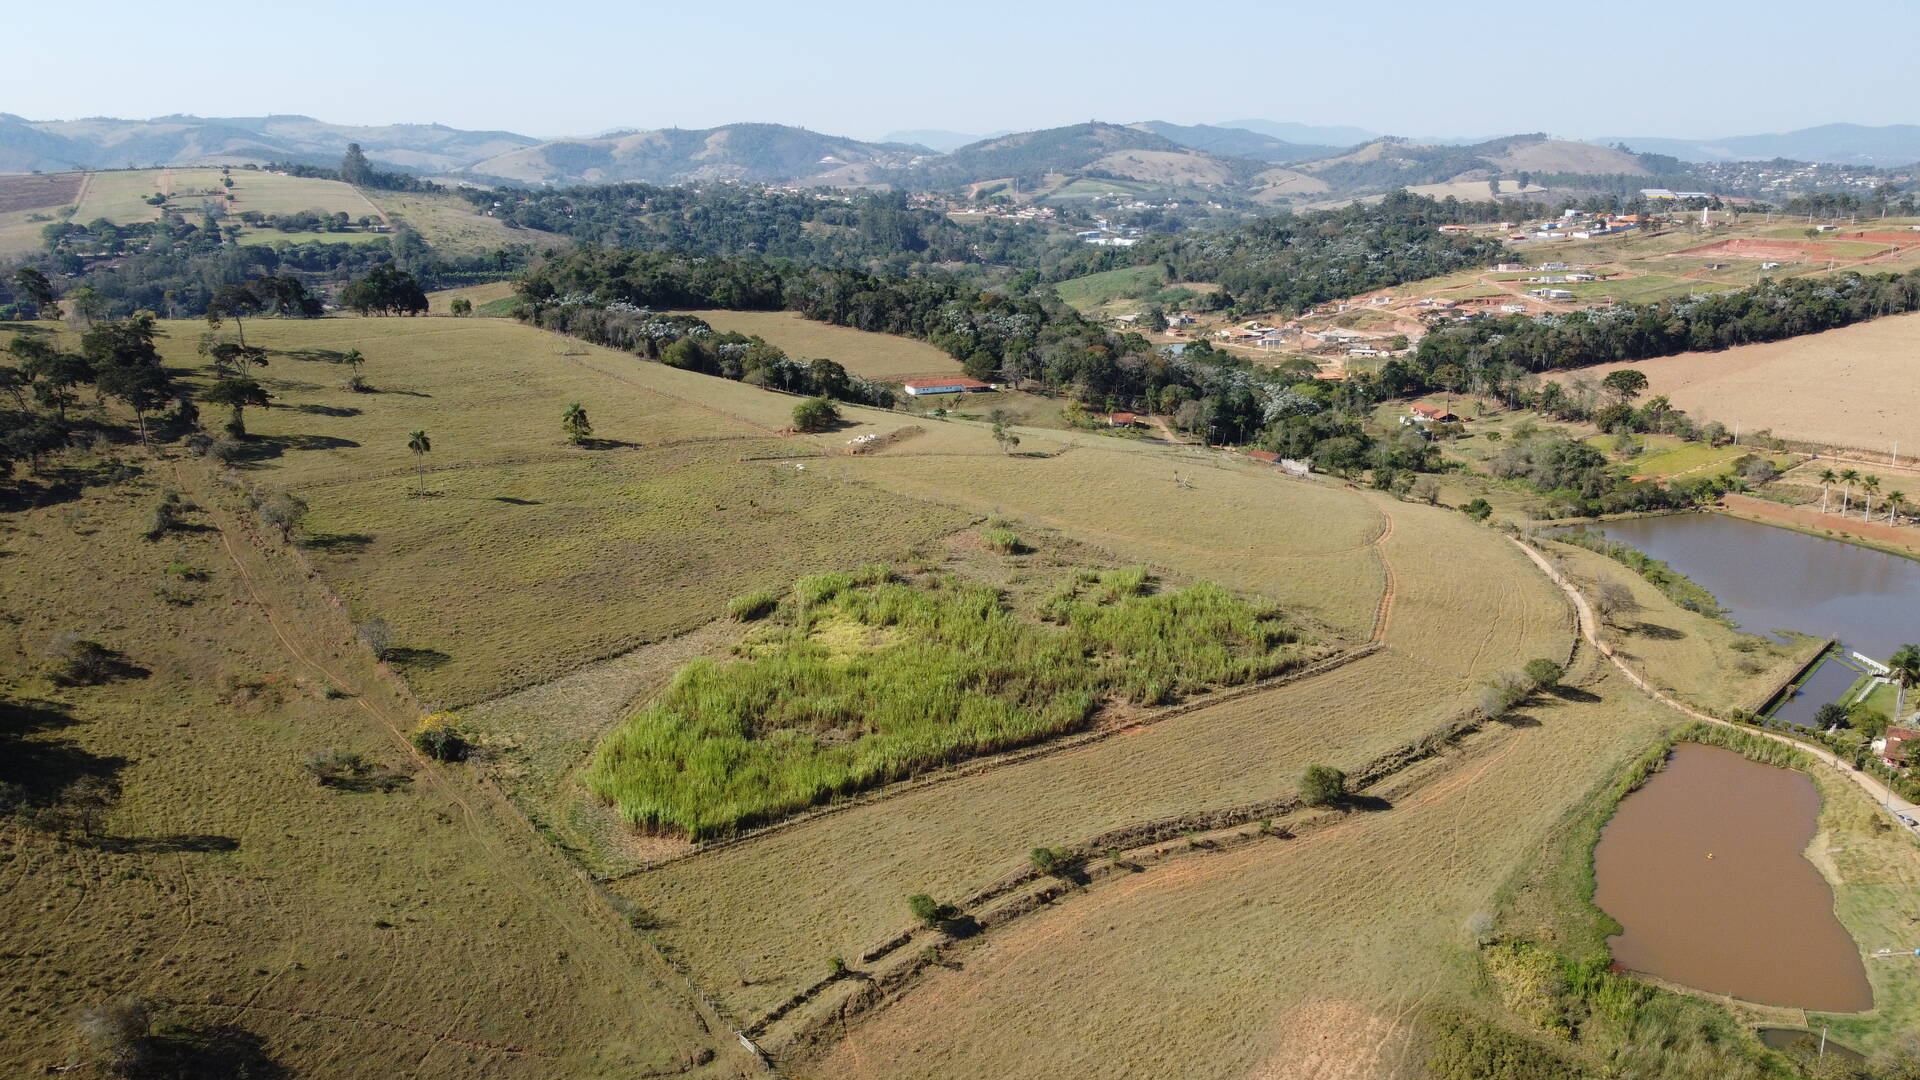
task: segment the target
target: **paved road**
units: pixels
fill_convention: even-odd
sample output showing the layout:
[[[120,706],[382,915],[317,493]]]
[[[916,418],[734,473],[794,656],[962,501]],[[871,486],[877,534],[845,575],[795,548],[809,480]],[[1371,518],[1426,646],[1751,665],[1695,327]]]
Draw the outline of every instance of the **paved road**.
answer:
[[[1596,618],[1584,595],[1561,575],[1539,552],[1519,540],[1509,537],[1552,581],[1566,593],[1575,606],[1582,635],[1630,681],[1654,699],[1675,710],[1700,721],[1746,731],[1793,747],[1829,765],[1838,773],[1860,786],[1876,802],[1887,808],[1915,834],[1920,836],[1920,827],[1907,823],[1907,819],[1920,820],[1920,807],[1896,795],[1873,775],[1859,770],[1826,749],[1777,733],[1732,723],[1696,710],[1666,695],[1611,650],[1598,636]]]

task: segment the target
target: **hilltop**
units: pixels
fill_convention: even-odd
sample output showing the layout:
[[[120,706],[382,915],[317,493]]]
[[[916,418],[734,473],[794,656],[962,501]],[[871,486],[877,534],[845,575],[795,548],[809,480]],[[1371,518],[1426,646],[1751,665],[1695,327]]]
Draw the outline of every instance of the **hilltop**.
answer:
[[[1181,125],[1158,121],[1145,121],[1131,126],[1159,135],[1189,148],[1211,154],[1245,158],[1282,164],[1311,160],[1339,153],[1341,146],[1291,142],[1245,128],[1204,125]]]
[[[475,162],[461,171],[477,178],[526,183],[576,184],[639,181],[662,183],[709,180],[791,181],[822,184],[858,184],[870,182],[881,170],[905,166],[933,153],[915,145],[867,143],[783,125],[748,123],[699,130],[677,129],[620,133],[599,138],[559,140],[518,148]]]

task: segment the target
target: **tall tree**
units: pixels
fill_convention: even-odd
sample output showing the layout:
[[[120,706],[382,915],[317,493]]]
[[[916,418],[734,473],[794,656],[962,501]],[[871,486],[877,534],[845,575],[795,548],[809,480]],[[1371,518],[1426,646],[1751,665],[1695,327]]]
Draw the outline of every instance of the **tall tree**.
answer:
[[[33,267],[23,267],[15,271],[11,279],[16,291],[38,308],[44,308],[53,305],[57,295],[50,281],[41,270]]]
[[[1831,486],[1838,480],[1838,475],[1830,468],[1825,468],[1818,477],[1822,487],[1822,513],[1827,512],[1829,495]]]
[[[1862,488],[1864,496],[1863,521],[1868,520],[1871,514],[1873,499],[1881,486],[1882,482],[1878,476],[1868,475],[1862,481]]]
[[[244,419],[244,409],[249,406],[267,407],[270,403],[270,396],[257,381],[245,375],[227,375],[217,379],[214,384],[202,393],[202,399],[208,403],[229,406],[230,418],[225,430],[234,438],[245,438],[247,434]]]
[[[367,186],[372,182],[373,170],[358,142],[348,143],[342,159],[340,170],[341,179],[347,183],[357,186]]]
[[[428,433],[423,429],[414,429],[409,435],[407,447],[414,454],[416,461],[416,469],[420,494],[425,495],[424,480],[424,457],[432,448]]]
[[[1850,503],[1853,484],[1860,479],[1860,474],[1857,469],[1847,468],[1841,471],[1838,478],[1843,485],[1843,517],[1850,509]]]
[[[210,328],[218,329],[223,318],[232,318],[235,323],[239,346],[245,348],[243,318],[259,313],[264,307],[261,297],[250,286],[229,284],[220,286],[208,303],[205,316]]]
[[[1908,688],[1920,682],[1920,645],[1909,643],[1901,646],[1889,660],[1890,674],[1896,684],[1896,704],[1891,723],[1899,724],[1904,716],[1904,694]]]

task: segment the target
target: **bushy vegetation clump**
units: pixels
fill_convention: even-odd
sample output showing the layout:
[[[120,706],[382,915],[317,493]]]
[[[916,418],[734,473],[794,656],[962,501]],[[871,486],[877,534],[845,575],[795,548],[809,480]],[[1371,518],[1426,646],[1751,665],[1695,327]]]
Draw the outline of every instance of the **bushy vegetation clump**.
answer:
[[[727,610],[730,617],[739,622],[755,621],[773,613],[778,607],[778,596],[771,591],[761,590],[731,598],[727,603]]]
[[[471,750],[471,745],[459,727],[457,719],[452,713],[434,713],[424,718],[410,738],[415,748],[427,756],[441,762],[447,762],[464,760]]]
[[[1302,802],[1309,806],[1326,806],[1336,804],[1348,796],[1347,786],[1348,778],[1342,770],[1328,766],[1314,764],[1308,766],[1303,775],[1300,787],[1300,795]]]
[[[883,566],[854,573],[817,574],[797,581],[789,620],[770,625],[732,662],[695,661],[681,670],[665,693],[603,742],[586,780],[636,826],[709,837],[777,818],[851,792],[994,751],[1025,745],[1081,727],[1106,696],[1152,704],[1204,686],[1242,682],[1287,670],[1299,662],[1295,634],[1274,615],[1206,584],[1164,593],[1145,593],[1143,571],[1092,575],[1084,594],[1054,605],[1055,626],[1020,617],[993,588],[942,578],[925,585],[896,581]]]

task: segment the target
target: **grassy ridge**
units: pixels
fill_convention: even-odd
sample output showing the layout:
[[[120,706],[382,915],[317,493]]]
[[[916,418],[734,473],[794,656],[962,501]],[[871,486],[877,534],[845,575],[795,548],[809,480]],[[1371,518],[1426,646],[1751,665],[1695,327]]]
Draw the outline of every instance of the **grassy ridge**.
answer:
[[[1299,662],[1295,633],[1275,617],[1207,583],[1164,594],[1149,594],[1145,571],[1085,572],[1051,601],[1048,613],[1060,630],[1020,617],[991,588],[940,577],[923,586],[898,581],[882,566],[859,572],[812,575],[797,582],[784,622],[743,646],[744,660],[722,665],[701,661],[684,668],[661,698],[606,739],[586,781],[636,825],[706,837],[782,816],[834,797],[976,755],[1023,745],[1079,727],[1109,693],[1150,705],[1200,687],[1244,682],[1284,671]]]

